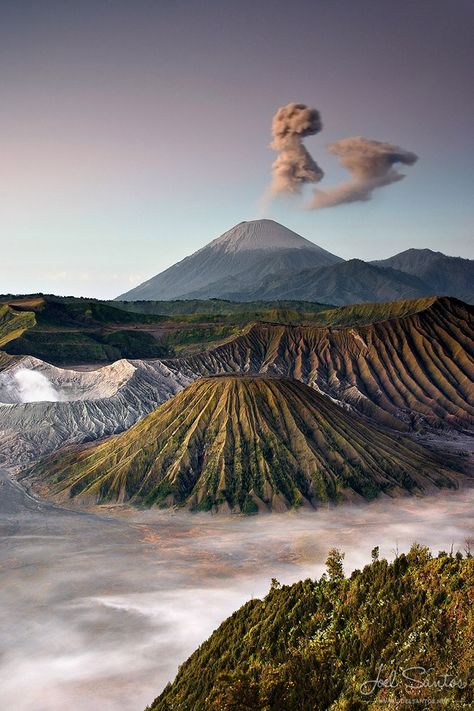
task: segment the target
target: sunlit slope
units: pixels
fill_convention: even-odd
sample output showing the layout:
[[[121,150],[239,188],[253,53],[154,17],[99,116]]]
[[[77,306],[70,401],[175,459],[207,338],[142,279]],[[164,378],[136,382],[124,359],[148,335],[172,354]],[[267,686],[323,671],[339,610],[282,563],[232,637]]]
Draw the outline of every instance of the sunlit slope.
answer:
[[[18,311],[5,304],[0,304],[0,348],[9,342],[20,337],[26,330],[35,324],[35,316],[33,312],[25,311]]]
[[[436,425],[443,422],[462,426],[474,423],[474,403],[473,392],[474,372],[473,307],[451,298],[421,300],[421,309],[402,316],[375,322],[364,326],[344,327],[306,325],[300,326],[269,324],[256,324],[240,336],[214,349],[180,362],[178,367],[202,374],[234,372],[278,374],[297,378],[336,399],[346,403],[391,425],[416,426],[424,422]]]
[[[331,579],[305,580],[286,587],[274,582],[266,598],[250,600],[231,616],[182,664],[175,679],[150,706],[146,711],[219,711],[232,709],[250,711],[378,711],[385,708],[424,708],[432,705],[452,709],[474,707],[474,685],[472,670],[474,645],[472,615],[474,580],[474,559],[442,554],[433,560],[426,549],[415,545],[407,555],[402,554],[392,563],[379,559],[345,579],[333,565]]]
[[[225,376],[204,378],[195,382],[123,434],[78,452],[60,453],[32,470],[48,485],[52,494],[59,497],[79,497],[90,502],[129,501],[142,504],[185,505],[193,509],[230,508],[248,513],[267,508],[282,508],[359,497],[370,499],[380,493],[420,492],[433,486],[455,486],[458,477],[425,449],[375,429],[344,410],[299,381],[276,378]]]

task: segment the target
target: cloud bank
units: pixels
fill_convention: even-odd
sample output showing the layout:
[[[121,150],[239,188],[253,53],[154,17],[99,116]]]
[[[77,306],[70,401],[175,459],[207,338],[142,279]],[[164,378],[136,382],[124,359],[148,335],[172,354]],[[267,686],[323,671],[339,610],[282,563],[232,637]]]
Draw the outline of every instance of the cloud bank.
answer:
[[[137,512],[120,520],[70,512],[35,503],[23,513],[17,508],[9,514],[6,479],[0,503],[5,544],[0,548],[0,659],[0,708],[17,711],[137,711],[144,708],[176,673],[179,665],[232,612],[251,597],[266,595],[272,576],[284,583],[322,575],[328,549],[335,546],[345,550],[345,573],[369,563],[371,549],[379,544],[381,556],[393,558],[394,550],[407,551],[413,541],[430,546],[433,551],[463,548],[465,538],[472,535],[474,488],[456,492],[444,491],[433,497],[384,498],[365,505],[343,505],[326,509],[245,518],[156,511]]]

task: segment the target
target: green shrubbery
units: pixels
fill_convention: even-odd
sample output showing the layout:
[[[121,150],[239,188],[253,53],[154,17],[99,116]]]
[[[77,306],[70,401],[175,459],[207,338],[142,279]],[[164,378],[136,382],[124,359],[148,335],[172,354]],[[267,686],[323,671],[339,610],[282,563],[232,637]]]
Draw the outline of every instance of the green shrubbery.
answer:
[[[392,563],[379,559],[378,548],[373,548],[371,564],[345,578],[342,570],[343,554],[333,549],[327,560],[328,573],[318,581],[305,580],[290,586],[282,586],[274,579],[269,594],[262,600],[251,600],[226,620],[210,638],[182,665],[176,678],[150,706],[150,711],[375,711],[383,708],[412,709],[443,702],[446,709],[471,708],[474,701],[473,669],[474,631],[472,606],[474,595],[474,562],[468,551],[466,556],[441,553],[434,559],[427,548],[415,544],[408,553],[399,555]]]

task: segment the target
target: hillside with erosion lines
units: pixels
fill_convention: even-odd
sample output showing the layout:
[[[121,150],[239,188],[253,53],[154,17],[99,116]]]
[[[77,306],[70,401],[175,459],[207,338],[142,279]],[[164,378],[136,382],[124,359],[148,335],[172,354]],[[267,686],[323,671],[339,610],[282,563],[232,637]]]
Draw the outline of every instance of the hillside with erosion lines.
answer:
[[[192,381],[202,376],[228,373],[273,374],[297,378],[341,404],[392,428],[402,430],[448,427],[469,428],[473,426],[473,308],[453,299],[430,299],[418,301],[355,305],[313,314],[312,318],[320,319],[319,324],[286,325],[271,323],[248,325],[239,336],[230,338],[219,346],[192,356],[166,360],[122,360],[106,367],[90,371],[65,370],[30,357],[10,357],[0,351],[0,453],[0,465],[10,468],[25,466],[67,444],[87,442],[125,430]],[[57,392],[57,402],[31,402],[12,388],[16,373],[23,369],[34,370],[46,378]]]
[[[46,487],[42,490],[60,501],[76,498],[89,503],[128,502],[148,505],[185,506],[195,510],[231,510],[245,513],[310,505],[316,507],[331,501],[371,499],[381,493],[394,496],[404,493],[422,493],[437,487],[456,487],[461,473],[448,468],[440,458],[410,441],[379,430],[344,410],[299,381],[272,377],[219,376],[199,379],[126,432],[100,443],[77,450],[60,452],[32,469],[27,475]]]
[[[448,297],[422,301],[422,310],[397,318],[393,318],[362,326],[343,327],[303,325],[295,326],[259,323],[248,328],[245,333],[211,350],[192,357],[175,360],[171,366],[191,375],[239,372],[282,375],[299,379],[325,394],[364,413],[395,427],[417,427],[423,424],[436,425],[443,423],[458,426],[468,426],[474,424],[474,407],[473,392],[474,370],[473,307]]]

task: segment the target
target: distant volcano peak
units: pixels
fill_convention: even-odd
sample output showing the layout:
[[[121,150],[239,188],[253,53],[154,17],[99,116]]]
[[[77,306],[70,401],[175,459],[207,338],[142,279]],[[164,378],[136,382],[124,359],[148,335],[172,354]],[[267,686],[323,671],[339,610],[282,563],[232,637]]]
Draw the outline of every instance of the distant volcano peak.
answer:
[[[277,222],[269,219],[262,219],[258,220],[245,221],[238,224],[213,241],[211,245],[217,247],[223,247],[231,251],[254,250],[305,249],[320,249],[313,243]]]
[[[318,267],[331,265],[343,261],[338,257],[330,253],[275,221],[268,219],[240,222],[223,234],[193,254],[120,297],[125,300],[145,299],[156,300],[162,299],[217,298],[228,291],[231,283],[233,289],[244,291],[249,290],[265,276],[281,273],[292,273],[308,267]]]

